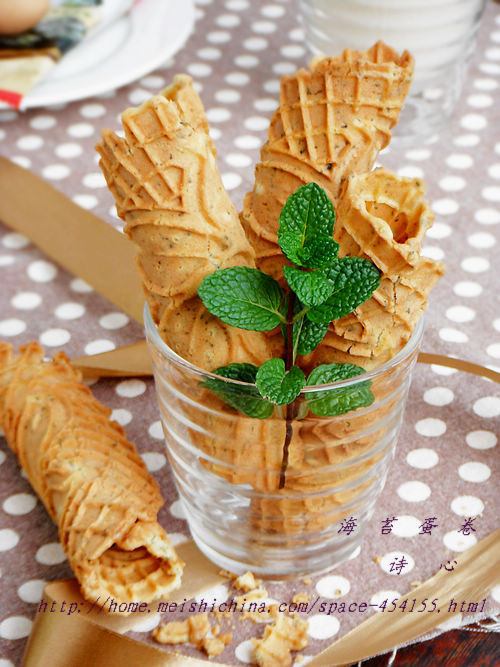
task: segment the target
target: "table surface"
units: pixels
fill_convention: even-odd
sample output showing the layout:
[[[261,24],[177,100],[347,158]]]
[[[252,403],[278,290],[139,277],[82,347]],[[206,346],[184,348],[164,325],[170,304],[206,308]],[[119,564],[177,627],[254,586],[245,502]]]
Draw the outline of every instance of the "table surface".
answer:
[[[119,90],[71,104],[25,112],[0,111],[0,153],[36,172],[79,204],[121,230],[93,148],[103,127],[118,128],[118,114],[129,105],[136,105],[169,83],[177,72],[188,72],[196,80],[218,149],[218,162],[227,188],[237,208],[251,185],[259,149],[265,140],[269,119],[277,105],[280,76],[307,64],[308,58],[293,1],[197,0],[195,29],[182,50],[155,72]],[[303,590],[330,599],[374,601],[406,593],[414,582],[427,580],[445,562],[495,529],[494,485],[497,417],[500,413],[500,399],[494,383],[439,367],[418,365],[416,369],[397,455],[359,554],[329,575],[315,578],[310,588],[296,582],[268,586],[271,597],[284,601]],[[500,216],[500,138],[498,130],[500,55],[500,10],[490,1],[483,18],[477,46],[457,110],[437,140],[408,150],[391,145],[378,161],[403,176],[424,178],[436,220],[424,243],[424,254],[447,263],[447,273],[430,296],[423,350],[463,358],[485,366],[500,366],[500,318],[496,273]],[[36,338],[52,353],[62,348],[73,357],[107,350],[142,339],[142,329],[81,281],[46,259],[32,243],[0,224],[0,337],[18,346]],[[2,586],[0,592],[0,666],[19,663],[44,582],[71,575],[57,538],[57,533],[5,443],[0,437],[0,546]],[[101,380],[91,387],[99,399],[113,408],[113,417],[122,423],[160,485],[166,502],[158,517],[176,542],[186,539],[188,531],[166,461],[152,380]],[[310,618],[310,645],[303,653],[313,655],[363,620],[355,615],[347,619],[317,615]],[[261,634],[262,628],[243,622],[219,660],[236,665],[247,655],[249,637]],[[403,554],[412,566],[398,576],[389,572],[388,563]],[[381,521],[388,516],[398,516],[398,530],[389,535],[380,535]],[[426,517],[437,517],[438,526],[430,535],[419,535],[419,527]],[[151,622],[135,629],[130,636],[150,642]],[[475,517],[476,532],[466,537],[458,531],[468,517]],[[488,598],[488,612],[499,606],[499,587]],[[396,657],[396,664],[427,664],[411,658]],[[229,592],[221,586],[214,592],[221,601]],[[458,614],[453,623],[458,626],[467,620]],[[414,657],[428,645],[410,649]]]

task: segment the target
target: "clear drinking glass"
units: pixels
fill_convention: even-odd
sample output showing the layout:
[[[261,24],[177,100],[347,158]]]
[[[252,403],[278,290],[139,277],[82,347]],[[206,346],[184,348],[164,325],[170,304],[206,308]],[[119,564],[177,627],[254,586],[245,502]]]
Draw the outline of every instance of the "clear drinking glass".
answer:
[[[144,316],[146,334],[152,358],[155,381],[168,455],[193,539],[204,554],[218,565],[237,574],[249,569],[260,575],[274,578],[303,575],[328,569],[349,558],[358,546],[384,484],[401,425],[409,385],[423,331],[423,320],[419,322],[409,342],[394,358],[377,369],[351,379],[331,384],[305,388],[297,400],[297,413],[304,418],[292,421],[292,434],[284,488],[280,489],[280,471],[287,423],[278,410],[268,419],[249,418],[220,401],[204,384],[208,380],[219,377],[195,367],[172,351],[161,338],[146,305]],[[307,411],[306,400],[319,397],[318,391],[366,387],[368,381],[374,398],[372,405],[335,417],[318,417]],[[251,386],[237,381],[222,379],[230,387]],[[352,532],[342,529],[354,523]]]
[[[475,46],[475,38],[486,0],[298,0],[307,44],[314,54],[337,55],[347,48],[362,50],[369,48],[380,39],[399,51],[409,50],[415,58],[415,72],[407,100],[401,113],[399,122],[394,131],[394,136],[401,145],[411,145],[433,137],[442,129],[458,101],[465,76],[468,62]]]

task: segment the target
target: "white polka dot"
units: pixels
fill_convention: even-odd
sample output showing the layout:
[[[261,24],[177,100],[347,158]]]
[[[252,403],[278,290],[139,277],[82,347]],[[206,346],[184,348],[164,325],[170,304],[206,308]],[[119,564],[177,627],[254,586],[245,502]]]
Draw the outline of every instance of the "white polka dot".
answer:
[[[438,184],[441,189],[446,191],[453,192],[459,191],[465,188],[467,182],[462,177],[456,176],[448,176],[439,180]]]
[[[171,504],[169,510],[172,515],[176,518],[181,519],[186,519],[184,508],[180,499],[178,499]]]
[[[471,461],[461,465],[458,469],[459,476],[465,481],[475,483],[480,483],[489,479],[491,472],[490,468],[486,464],[479,462]]]
[[[83,148],[79,144],[73,143],[64,143],[59,145],[55,149],[55,153],[58,157],[66,159],[72,158],[80,156],[83,152]]]
[[[29,122],[30,127],[36,130],[44,130],[53,128],[56,124],[56,119],[52,116],[42,115],[33,117]]]
[[[106,112],[106,108],[101,104],[94,103],[92,104],[87,104],[83,105],[80,109],[80,114],[86,118],[97,118],[103,116]]]
[[[237,147],[241,149],[251,149],[258,148],[261,144],[261,140],[257,137],[250,135],[243,135],[235,138],[234,142]]]
[[[308,635],[314,639],[322,640],[333,637],[338,631],[340,627],[340,623],[337,618],[323,614],[316,614],[308,618],[309,622],[307,632]]]
[[[130,411],[125,409],[118,408],[113,410],[111,414],[110,419],[115,421],[122,426],[124,426],[131,422],[133,417]]]
[[[115,388],[116,393],[120,396],[128,398],[133,398],[138,396],[142,394],[146,391],[146,384],[143,380],[132,379],[119,382]]]
[[[480,141],[480,136],[475,134],[465,134],[463,135],[459,135],[453,138],[453,143],[460,147],[470,147],[477,146]]]
[[[28,265],[27,272],[30,279],[36,282],[48,282],[53,280],[57,274],[57,269],[55,265],[49,262],[42,260],[37,260]]]
[[[55,315],[60,319],[66,320],[70,320],[77,319],[81,317],[85,314],[85,307],[81,304],[73,302],[69,302],[59,305],[55,310]]]
[[[260,116],[252,116],[244,119],[244,124],[246,128],[252,131],[258,131],[267,129],[269,123],[268,119]]]
[[[4,336],[8,337],[12,336],[16,336],[20,334],[25,331],[27,327],[25,322],[19,319],[15,318],[9,318],[4,320],[0,320],[0,336]]]
[[[486,258],[482,257],[466,257],[461,263],[461,268],[465,271],[472,273],[480,273],[489,270],[489,262]]]
[[[431,405],[438,406],[443,406],[448,404],[453,401],[454,397],[454,393],[451,389],[444,387],[435,387],[430,389],[425,392],[423,397],[425,402]]]
[[[477,79],[473,81],[473,86],[479,90],[488,91],[495,90],[499,85],[497,81],[493,79],[489,78],[483,78],[481,79]]]
[[[277,79],[273,79],[264,82],[263,87],[265,91],[272,94],[276,94],[280,92],[280,81]]]
[[[8,529],[0,529],[0,552],[9,550],[15,547],[18,543],[20,538],[17,532],[11,529],[7,528]]]
[[[33,579],[22,584],[18,589],[18,594],[21,599],[25,602],[30,603],[38,603],[42,596],[43,590],[47,583],[47,581],[40,579]]]
[[[269,98],[256,99],[253,104],[256,110],[260,112],[268,112],[273,111],[278,107],[278,103],[275,99]]]
[[[468,336],[463,332],[456,329],[450,328],[443,328],[439,330],[439,337],[443,340],[447,342],[460,343],[465,343],[469,341]]]
[[[14,232],[5,234],[2,240],[2,244],[7,248],[12,249],[22,249],[29,245],[30,241],[27,237],[19,233]]]
[[[474,94],[467,97],[466,101],[468,105],[474,108],[486,108],[494,104],[494,100],[490,95],[484,94]]]
[[[460,121],[460,125],[465,129],[471,131],[475,131],[483,129],[487,126],[487,119],[483,116],[475,113],[471,113],[462,117]]]
[[[207,109],[206,116],[209,122],[225,122],[231,118],[231,112],[227,109],[220,107],[213,107],[215,108]]]
[[[306,52],[305,48],[298,44],[289,44],[291,45],[286,45],[280,48],[280,51],[283,56],[287,58],[302,58]]]
[[[160,470],[166,463],[166,458],[163,454],[155,452],[148,452],[141,454],[141,456],[150,472],[154,472]]]
[[[104,177],[102,173],[95,172],[88,174],[83,177],[82,182],[86,187],[93,188],[97,188],[106,187],[106,182]]]
[[[209,129],[209,134],[211,138],[215,141],[216,141],[221,138],[222,134],[219,128],[211,127]]]
[[[78,278],[74,279],[70,282],[70,288],[74,291],[78,293],[88,293],[93,291],[93,288],[84,281]]]
[[[450,225],[440,222],[436,222],[427,232],[427,236],[431,238],[440,239],[446,238],[451,235],[452,229]]]
[[[272,33],[276,31],[277,27],[273,22],[269,21],[256,21],[251,24],[251,29],[255,32],[262,34],[268,34]]]
[[[494,246],[496,242],[495,238],[493,235],[486,232],[480,232],[468,236],[467,240],[470,245],[475,248],[481,249],[485,249],[490,248]]]
[[[426,448],[418,448],[420,449],[415,449],[409,452],[406,458],[407,463],[414,468],[423,469],[428,469],[436,466],[439,461],[439,456],[435,450]]]
[[[282,6],[273,4],[271,5],[266,5],[259,10],[265,17],[270,18],[277,18],[281,17],[285,14],[285,10]]]
[[[492,589],[490,594],[493,598],[495,601],[500,603],[500,585],[497,585]]]
[[[459,296],[466,297],[476,297],[482,293],[483,289],[481,285],[477,283],[469,281],[463,281],[456,284],[453,288],[454,292]]]
[[[0,110],[0,122],[9,122],[14,120],[18,118],[19,114],[16,111],[12,110]]]
[[[343,576],[337,575],[329,575],[321,578],[316,584],[316,590],[321,597],[328,598],[337,598],[347,594],[351,587],[349,580]]]
[[[492,178],[496,179],[500,179],[500,163],[495,163],[497,164],[490,165],[488,168],[488,175]]]
[[[482,189],[481,194],[483,198],[489,201],[496,202],[500,202],[500,186],[489,186]]]
[[[128,99],[130,103],[135,105],[139,105],[148,100],[151,95],[150,91],[141,88],[137,88],[132,91],[128,94]]]
[[[481,499],[474,496],[456,496],[451,503],[451,508],[453,512],[459,516],[468,517],[473,517],[481,515],[484,509],[484,504]]]
[[[13,515],[23,515],[31,512],[37,503],[37,499],[34,495],[25,493],[19,493],[11,496],[4,501],[3,508],[6,513]]]
[[[173,546],[176,546],[183,543],[188,541],[189,539],[187,536],[182,533],[174,532],[169,532],[168,535],[169,539]]]
[[[81,207],[87,210],[94,208],[98,203],[98,199],[94,195],[86,194],[78,194],[73,197],[73,201]]]
[[[153,438],[156,439],[163,440],[164,436],[161,421],[157,421],[153,422],[150,426],[148,430],[149,435]]]
[[[233,167],[245,167],[250,165],[252,161],[250,157],[247,155],[239,153],[228,153],[224,158],[227,163]]]
[[[475,220],[481,224],[487,225],[500,223],[500,212],[493,209],[480,209],[475,212],[474,216]]]
[[[461,323],[468,322],[474,319],[476,314],[474,310],[468,307],[464,306],[457,306],[459,305],[450,307],[446,311],[446,317],[454,322]]]
[[[234,173],[223,173],[222,176],[222,181],[224,186],[226,190],[231,190],[236,188],[240,185],[242,181],[242,177],[238,174]]]
[[[127,325],[130,319],[124,313],[116,312],[112,312],[100,317],[99,322],[100,326],[106,329],[111,330],[115,330],[123,327]]]
[[[266,49],[268,45],[268,40],[262,37],[253,37],[243,41],[243,45],[245,49],[252,51],[258,51]]]
[[[276,74],[280,76],[292,74],[296,71],[296,64],[286,61],[284,62],[280,62],[274,63],[272,67],[272,71]]]
[[[238,102],[241,98],[241,94],[237,91],[229,89],[224,89],[216,92],[215,95],[215,99],[219,102],[223,104],[230,104]]]
[[[154,629],[159,625],[161,619],[161,615],[157,613],[154,613],[150,615],[148,614],[145,619],[131,628],[135,632],[143,633],[150,632]]]
[[[18,165],[27,169],[31,168],[31,160],[25,156],[11,156],[11,161]]]
[[[414,568],[415,562],[411,555],[405,552],[398,551],[394,551],[385,554],[381,559],[379,563],[380,567],[384,572],[393,576],[402,576],[410,572]],[[401,571],[400,575],[398,575],[399,568],[397,567],[399,562],[400,564],[403,558],[405,563]],[[392,571],[390,570],[392,565]]]
[[[228,587],[224,584],[219,584],[204,592],[195,597],[196,602],[200,603],[203,600],[213,602],[215,597],[215,604],[220,604],[228,599],[229,595],[229,591]]]
[[[222,55],[221,50],[214,47],[208,47],[197,50],[197,56],[204,60],[215,60],[219,59]]]
[[[447,620],[442,623],[440,623],[437,627],[446,632],[453,629],[460,628],[463,624],[463,618],[461,613],[451,615]]]
[[[435,260],[441,260],[444,256],[444,252],[441,248],[433,246],[423,246],[421,249],[421,255]]]
[[[41,334],[39,339],[42,345],[53,347],[61,346],[65,344],[70,340],[71,336],[70,332],[65,329],[57,328],[53,328],[45,331]]]
[[[194,77],[202,77],[209,76],[212,72],[212,67],[207,64],[203,63],[192,63],[187,66],[187,71]]]
[[[46,166],[42,170],[42,175],[46,178],[50,180],[61,180],[68,177],[70,173],[70,170],[68,166],[63,164],[54,164]]]
[[[228,14],[224,14],[216,17],[216,22],[219,26],[229,28],[237,26],[240,24],[240,18],[236,15]]]
[[[106,339],[97,339],[86,344],[84,350],[85,350],[85,354],[90,355],[100,354],[111,350],[115,349],[116,345],[113,341]]]
[[[35,557],[38,562],[47,565],[59,564],[65,561],[66,557],[63,552],[61,544],[57,542],[52,542],[44,545],[37,550]]]
[[[241,86],[245,86],[250,81],[250,77],[246,73],[242,72],[230,72],[225,77],[226,82],[231,85]]]
[[[421,502],[427,500],[431,494],[431,488],[426,484],[416,480],[406,482],[400,485],[397,490],[398,495],[404,500],[408,502]]]
[[[12,640],[18,639],[26,637],[31,633],[32,621],[24,616],[12,616],[4,619],[0,624],[0,637]]]
[[[239,661],[244,663],[249,664],[253,663],[254,647],[253,643],[251,639],[247,639],[237,645],[235,649],[235,656]]]
[[[35,135],[26,135],[17,140],[16,144],[20,150],[37,150],[42,147],[44,142],[41,136]]]
[[[479,417],[490,418],[500,415],[500,398],[493,396],[489,396],[476,400],[473,406],[473,410]]]
[[[500,343],[496,343],[489,345],[486,349],[488,355],[493,357],[497,359],[500,359]]]
[[[500,48],[493,47],[486,50],[485,53],[486,58],[493,60],[500,60]]]
[[[0,466],[6,459],[6,454],[1,449],[0,452]],[[0,428],[0,435],[2,436],[4,435],[2,430]]]
[[[398,175],[403,178],[423,178],[424,174],[423,170],[419,167],[412,165],[408,165],[402,167],[397,170]]]
[[[500,331],[500,318],[498,318],[493,321],[493,327],[498,331]]]
[[[67,131],[70,136],[77,138],[82,138],[91,136],[94,132],[94,127],[88,123],[79,123],[70,125]]]
[[[236,57],[234,61],[237,66],[245,68],[251,68],[257,66],[259,62],[259,58],[253,55],[247,54],[241,55]]]
[[[387,601],[388,605],[395,599],[400,599],[401,595],[398,591],[392,590],[381,590],[374,594],[370,599],[370,603],[378,606],[373,608],[374,610],[380,612],[383,610],[378,607],[386,601]]]
[[[231,34],[226,31],[214,31],[207,34],[206,38],[208,42],[215,43],[225,43],[231,40]]]
[[[468,535],[465,535],[457,530],[451,531],[445,534],[443,538],[443,542],[446,548],[456,552],[463,552],[477,543],[477,539],[472,532]]]
[[[0,255],[0,267],[9,266],[14,263],[15,260],[14,257],[7,255]]]
[[[411,515],[402,515],[397,517],[397,520],[393,524],[392,533],[398,537],[412,537],[417,535],[420,531],[420,527],[422,522],[417,518]]]
[[[159,89],[165,86],[166,82],[162,76],[154,75],[151,75],[144,77],[140,80],[140,84],[150,88]]]
[[[459,208],[458,204],[455,200],[444,198],[445,199],[440,199],[433,202],[432,207],[435,213],[439,215],[451,215],[457,212]]]
[[[438,437],[442,435],[446,432],[446,423],[440,419],[434,418],[425,418],[417,421],[415,425],[415,429],[420,435],[428,437]]]

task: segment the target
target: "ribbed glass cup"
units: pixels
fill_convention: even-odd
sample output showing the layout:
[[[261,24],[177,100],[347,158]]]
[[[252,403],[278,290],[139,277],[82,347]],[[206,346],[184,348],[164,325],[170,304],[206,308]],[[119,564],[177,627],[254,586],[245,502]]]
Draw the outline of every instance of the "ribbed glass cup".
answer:
[[[146,335],[151,353],[157,394],[168,454],[177,487],[193,539],[204,554],[218,565],[235,573],[241,573],[249,569],[263,576],[282,578],[326,570],[349,558],[360,544],[364,530],[373,514],[376,501],[384,485],[402,421],[407,392],[423,331],[423,320],[419,322],[409,342],[397,356],[377,369],[345,381],[305,388],[296,401],[296,413],[303,417],[293,421],[284,489],[280,487],[280,471],[287,425],[283,409],[276,409],[274,414],[266,419],[249,418],[219,400],[204,384],[208,380],[219,377],[195,367],[172,351],[161,338],[146,306],[144,316]],[[306,401],[319,391],[358,387],[368,381],[375,399],[371,405],[336,417],[317,417],[307,410]],[[246,383],[221,379],[234,389]]]
[[[487,0],[297,0],[305,33],[305,40],[313,54],[337,55],[347,48],[362,50],[369,48],[379,39],[399,51],[409,50],[415,58],[415,72],[407,100],[401,113],[399,122],[394,131],[394,136],[401,145],[413,145],[435,136],[445,125],[459,98],[466,72],[467,64],[474,49],[477,30]]]

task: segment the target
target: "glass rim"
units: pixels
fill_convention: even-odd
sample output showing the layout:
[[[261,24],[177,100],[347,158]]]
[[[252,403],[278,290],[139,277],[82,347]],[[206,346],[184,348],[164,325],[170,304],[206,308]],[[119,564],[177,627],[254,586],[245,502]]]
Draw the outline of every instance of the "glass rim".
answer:
[[[422,337],[424,326],[424,314],[418,321],[407,344],[393,357],[376,368],[351,378],[330,383],[304,386],[299,395],[334,389],[372,380],[397,366],[411,356],[415,352]],[[248,387],[255,387],[255,384],[230,378],[226,378],[213,372],[207,371],[186,360],[169,347],[161,337],[157,326],[152,318],[148,304],[146,301],[143,312],[143,319],[147,339],[151,341],[161,354],[175,364],[184,368],[194,374],[206,379],[222,380],[230,384]]]

